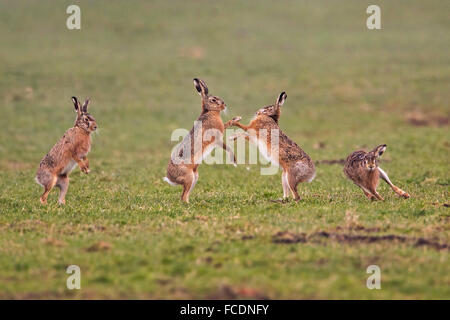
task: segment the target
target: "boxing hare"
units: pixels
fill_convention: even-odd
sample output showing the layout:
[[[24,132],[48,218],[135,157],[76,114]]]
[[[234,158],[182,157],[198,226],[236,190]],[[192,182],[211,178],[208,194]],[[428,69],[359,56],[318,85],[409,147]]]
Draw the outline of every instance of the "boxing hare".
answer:
[[[167,171],[167,176],[162,179],[172,185],[181,185],[183,188],[181,200],[188,203],[190,193],[199,179],[198,166],[206,156],[210,154],[215,147],[219,147],[227,151],[232,161],[236,167],[236,160],[233,152],[229,146],[223,141],[223,130],[232,124],[232,119],[224,125],[220,116],[220,112],[226,109],[226,105],[222,99],[216,96],[209,95],[209,91],[204,81],[194,78],[194,84],[196,89],[201,97],[201,105],[202,109],[201,113],[190,132],[177,147],[175,147],[168,164]]]
[[[64,204],[69,184],[69,173],[78,165],[83,173],[89,174],[89,162],[86,156],[91,148],[91,139],[90,134],[97,129],[97,124],[95,119],[88,112],[89,99],[86,100],[82,107],[76,97],[71,97],[77,114],[75,123],[73,127],[67,130],[63,136],[44,157],[41,161],[35,178],[37,183],[44,187],[44,192],[40,198],[41,204],[47,204],[47,198],[50,191],[56,186],[60,189],[58,204]]]
[[[344,172],[346,176],[362,189],[364,193],[369,200],[384,200],[378,193],[376,189],[379,183],[380,176],[392,189],[395,193],[404,198],[409,198],[410,195],[393,184],[386,173],[378,165],[378,159],[386,151],[386,144],[378,146],[368,153],[362,150],[356,151],[348,156],[344,168]]]
[[[294,142],[285,134],[280,129],[278,123],[281,112],[281,107],[284,103],[287,97],[286,93],[282,92],[279,96],[274,105],[264,107],[258,110],[248,126],[243,125],[234,119],[232,124],[241,128],[246,132],[229,137],[233,140],[243,134],[246,139],[257,145],[261,153],[271,162],[280,164],[283,170],[282,175],[283,199],[288,199],[290,190],[295,201],[301,200],[296,188],[300,182],[311,182],[315,177],[315,167],[310,157]],[[278,145],[275,141],[278,140]],[[277,135],[278,139],[274,136]]]

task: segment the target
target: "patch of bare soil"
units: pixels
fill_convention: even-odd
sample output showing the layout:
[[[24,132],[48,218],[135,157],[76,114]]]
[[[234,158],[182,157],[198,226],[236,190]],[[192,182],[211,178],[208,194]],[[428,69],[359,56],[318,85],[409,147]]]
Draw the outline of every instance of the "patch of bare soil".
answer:
[[[442,204],[438,202],[433,202],[429,204],[436,207],[442,206],[445,207],[449,208],[447,207],[450,207],[450,204],[448,203],[444,203]]]
[[[106,227],[101,225],[86,225],[88,226],[83,226],[83,229],[85,229],[89,232],[102,232],[106,230]]]
[[[437,116],[426,114],[423,113],[418,111],[413,111],[415,112],[411,112],[406,115],[406,121],[410,124],[414,126],[442,127],[447,126],[450,124],[450,118],[447,116]]]
[[[232,288],[230,285],[225,285],[220,287],[216,290],[210,293],[207,297],[207,299],[216,300],[233,300],[241,298],[249,299],[266,300],[270,298],[263,293],[253,288],[247,287]]]
[[[287,199],[283,199],[279,198],[281,199],[271,199],[268,201],[275,203],[282,203],[280,204],[288,203],[289,199],[285,198]]]
[[[13,222],[9,224],[9,228],[15,231],[20,232],[25,232],[36,231],[41,229],[42,230],[47,228],[47,224],[37,219],[36,220],[28,219],[29,220],[24,220],[16,222]]]
[[[277,243],[284,243],[288,244],[293,243],[303,243],[307,241],[306,236],[307,235],[303,233],[299,234],[295,234],[287,231],[282,231],[284,232],[279,232],[272,236],[272,242]]]
[[[346,160],[344,159],[334,159],[330,160],[319,160],[314,163],[317,165],[323,164],[330,165],[337,164],[344,165]]]
[[[86,249],[86,251],[91,252],[106,251],[112,248],[112,246],[110,243],[102,241],[99,241]]]
[[[390,228],[388,226],[384,227],[367,227],[360,225],[356,225],[358,226],[349,226],[341,227],[343,226],[338,226],[333,230],[338,231],[348,230],[355,231],[362,231],[368,233],[372,233],[381,232],[386,230]]]
[[[50,246],[61,247],[63,247],[67,244],[63,241],[52,237],[47,237],[49,238],[43,239],[43,243]]]
[[[390,234],[384,235],[373,235],[359,234],[319,231],[306,236],[304,233],[298,234],[294,234],[287,231],[283,232],[279,232],[273,236],[272,242],[277,243],[282,243],[287,244],[291,243],[322,242],[322,240],[329,240],[341,243],[365,243],[369,244],[381,242],[389,242],[410,244],[416,247],[429,247],[436,250],[450,250],[450,245],[445,243],[440,243],[430,239],[413,237],[409,237],[401,235]]]

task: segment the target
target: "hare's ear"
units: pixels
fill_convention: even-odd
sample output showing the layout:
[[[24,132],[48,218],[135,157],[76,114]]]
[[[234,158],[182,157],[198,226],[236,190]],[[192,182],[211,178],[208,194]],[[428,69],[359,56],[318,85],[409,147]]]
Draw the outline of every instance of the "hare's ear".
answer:
[[[205,82],[200,79],[196,78],[193,79],[195,87],[199,94],[203,97],[204,97],[208,96],[208,92],[209,92],[208,88],[205,83]]]
[[[73,100],[75,111],[79,114],[77,115],[81,115],[81,113],[82,113],[80,104],[77,98],[76,97],[72,97],[72,102]]]
[[[87,113],[88,108],[90,101],[90,100],[91,99],[87,98],[84,103],[82,107],[82,111],[83,113]]]
[[[284,92],[282,92],[279,96],[277,100],[276,105],[279,106],[279,107],[283,105],[287,97],[286,93]]]
[[[387,146],[385,145],[387,144],[384,144],[380,145],[375,148],[374,148],[372,152],[377,156],[375,157],[380,157],[385,151]]]

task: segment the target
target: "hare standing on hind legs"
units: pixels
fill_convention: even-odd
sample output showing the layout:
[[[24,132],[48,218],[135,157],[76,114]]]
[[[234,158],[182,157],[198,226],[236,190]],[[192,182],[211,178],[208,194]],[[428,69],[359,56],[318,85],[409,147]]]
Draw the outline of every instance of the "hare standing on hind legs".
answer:
[[[316,172],[314,164],[309,156],[293,141],[285,134],[280,129],[278,123],[281,112],[281,107],[284,103],[287,96],[285,92],[282,92],[274,105],[264,107],[258,110],[248,126],[242,125],[239,121],[239,117],[233,119],[232,125],[237,126],[246,131],[244,133],[246,139],[257,145],[262,155],[273,163],[280,164],[283,170],[282,174],[283,200],[288,199],[290,190],[295,201],[301,200],[297,190],[298,184],[302,182],[311,182],[315,177]],[[278,145],[274,144],[272,135],[278,133]],[[235,139],[242,134],[238,134],[229,138]]]
[[[398,195],[406,199],[410,197],[409,194],[396,186],[391,182],[388,176],[378,165],[378,158],[386,151],[386,145],[384,144],[378,146],[368,153],[362,150],[356,151],[351,154],[347,157],[345,166],[344,167],[344,172],[348,178],[361,188],[366,196],[370,200],[384,200],[376,190],[379,183],[380,176],[392,189]]]
[[[231,125],[233,120],[228,121],[224,126],[219,113],[227,108],[223,100],[216,96],[210,96],[208,88],[202,80],[195,78],[194,83],[196,89],[201,97],[202,112],[187,136],[183,140],[174,150],[169,161],[167,169],[167,176],[162,179],[172,185],[183,185],[183,191],[180,199],[188,204],[190,193],[194,187],[198,180],[198,167],[202,160],[216,147],[223,148],[229,155],[236,167],[236,159],[232,150],[223,140],[223,132],[227,127]]]
[[[77,116],[74,127],[70,128],[41,161],[36,176],[36,182],[45,188],[44,192],[40,198],[41,204],[47,204],[47,198],[50,191],[56,186],[60,188],[59,204],[64,204],[69,184],[69,173],[78,165],[82,171],[87,174],[90,172],[89,167],[89,162],[86,156],[90,150],[91,146],[91,140],[90,133],[97,129],[97,124],[94,118],[88,112],[89,99],[86,100],[82,107],[76,97],[72,97]]]

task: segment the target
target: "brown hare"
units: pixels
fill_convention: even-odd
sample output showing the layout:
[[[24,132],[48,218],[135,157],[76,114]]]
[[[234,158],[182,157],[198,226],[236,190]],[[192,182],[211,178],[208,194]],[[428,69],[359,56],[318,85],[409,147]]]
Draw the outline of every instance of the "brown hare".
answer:
[[[202,161],[215,147],[219,147],[227,151],[233,163],[236,167],[236,159],[232,150],[223,140],[223,131],[232,124],[232,119],[224,125],[220,116],[220,112],[226,109],[226,105],[222,99],[216,96],[209,95],[209,91],[207,86],[204,81],[194,78],[194,84],[196,89],[201,97],[201,105],[202,109],[201,113],[190,132],[177,147],[175,147],[168,164],[167,171],[167,176],[162,179],[172,185],[181,185],[183,189],[181,197],[182,201],[189,203],[189,196],[191,192],[198,180],[198,166]]]
[[[47,155],[41,160],[40,165],[35,178],[37,183],[44,187],[44,192],[40,198],[41,204],[47,204],[48,193],[56,186],[60,189],[58,204],[64,204],[69,184],[69,173],[78,165],[82,172],[87,174],[90,172],[88,159],[86,157],[91,148],[91,140],[90,133],[97,129],[97,125],[96,121],[88,112],[89,99],[86,100],[82,107],[76,97],[72,97],[77,116],[74,127],[68,129],[61,139],[56,143]]]
[[[290,190],[295,201],[301,200],[296,188],[300,182],[311,182],[315,177],[316,172],[314,164],[309,156],[279,128],[278,122],[281,114],[281,107],[284,103],[287,97],[286,93],[282,92],[277,99],[275,104],[264,107],[258,110],[248,126],[243,125],[238,122],[239,118],[232,119],[232,124],[245,130],[244,134],[246,139],[257,145],[261,153],[269,160],[282,166],[282,175],[283,199],[288,199]],[[273,143],[274,139],[273,134],[278,134],[278,145]],[[235,139],[242,134],[237,134],[229,138]]]
[[[344,168],[344,172],[347,177],[360,187],[369,200],[384,200],[376,190],[379,183],[380,176],[392,189],[398,195],[406,199],[410,197],[410,195],[393,184],[386,173],[378,165],[378,159],[386,151],[386,144],[382,144],[373,149],[372,151],[368,152],[361,150],[354,152],[347,157]]]

